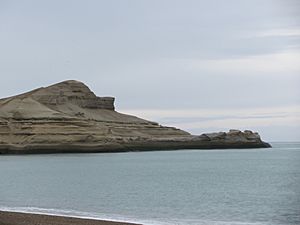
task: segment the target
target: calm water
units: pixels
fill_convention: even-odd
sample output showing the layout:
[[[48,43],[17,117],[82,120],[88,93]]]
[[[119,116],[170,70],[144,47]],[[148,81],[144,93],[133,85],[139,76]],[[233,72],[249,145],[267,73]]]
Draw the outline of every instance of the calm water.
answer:
[[[223,225],[267,224],[281,225],[300,224],[300,143],[273,143],[274,149],[236,150],[192,150],[153,152],[102,154],[35,155],[21,156],[0,156],[0,209],[28,212],[37,212],[66,215],[142,222],[149,224]]]

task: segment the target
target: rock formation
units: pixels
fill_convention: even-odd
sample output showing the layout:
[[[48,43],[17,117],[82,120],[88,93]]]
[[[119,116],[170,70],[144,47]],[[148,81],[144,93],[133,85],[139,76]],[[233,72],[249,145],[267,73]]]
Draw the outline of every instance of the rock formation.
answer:
[[[115,110],[113,97],[98,97],[84,84],[77,81],[69,80],[47,87],[38,89],[22,94],[8,98],[0,99],[0,153],[4,154],[45,153],[68,152],[111,152],[157,150],[188,149],[241,148],[252,148],[271,147],[268,143],[263,142],[258,134],[251,131],[245,131],[231,130],[227,133],[223,132],[198,135],[192,135],[182,130],[172,127],[168,127],[162,126],[157,123],[149,121],[133,116],[119,113]]]

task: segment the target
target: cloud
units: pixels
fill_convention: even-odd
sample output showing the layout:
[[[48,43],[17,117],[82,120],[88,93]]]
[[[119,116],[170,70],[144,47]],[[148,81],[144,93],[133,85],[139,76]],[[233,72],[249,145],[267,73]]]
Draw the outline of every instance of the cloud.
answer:
[[[205,129],[209,129],[238,128],[273,126],[288,126],[300,128],[300,106],[291,106],[287,107],[254,108],[245,109],[203,109],[175,110],[171,109],[167,110],[146,109],[140,110],[136,109],[126,110],[122,110],[122,112],[135,115],[152,120],[157,121],[165,125],[174,126],[184,129],[191,130],[198,128]]]
[[[261,75],[272,76],[277,75],[284,76],[288,75],[295,74],[299,77],[300,72],[300,68],[299,64],[300,60],[300,52],[296,51],[287,51],[283,52],[270,54],[247,56],[237,58],[219,59],[212,60],[194,59],[180,59],[176,62],[182,65],[180,66],[186,69],[184,70],[196,72],[195,71],[201,72],[223,74],[240,75],[263,76]]]
[[[288,29],[272,29],[260,32],[259,31],[256,35],[252,35],[252,37],[300,37],[300,28],[290,28]]]

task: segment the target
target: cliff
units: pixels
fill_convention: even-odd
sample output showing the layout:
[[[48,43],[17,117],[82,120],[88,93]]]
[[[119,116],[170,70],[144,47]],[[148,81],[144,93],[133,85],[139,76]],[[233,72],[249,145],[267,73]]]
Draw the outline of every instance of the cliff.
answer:
[[[84,84],[77,81],[69,80],[48,87],[36,89],[32,91],[8,98],[0,99],[0,153],[5,154],[72,152],[110,152],[179,149],[202,149],[225,148],[252,148],[271,147],[268,143],[263,142],[258,134],[250,131],[244,131],[232,130],[227,133],[223,132],[198,135],[192,135],[182,130],[172,127],[168,127],[162,126],[157,123],[149,121],[133,116],[119,113],[115,110],[113,97],[98,97]]]

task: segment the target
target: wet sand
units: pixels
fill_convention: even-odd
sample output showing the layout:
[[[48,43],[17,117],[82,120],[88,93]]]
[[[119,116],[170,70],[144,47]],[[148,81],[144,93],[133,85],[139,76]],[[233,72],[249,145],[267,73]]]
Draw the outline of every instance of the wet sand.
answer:
[[[89,219],[84,219],[69,217],[59,216],[45,215],[28,213],[24,213],[10,212],[0,211],[0,225],[137,225],[137,224],[122,222],[116,222],[99,220]]]

